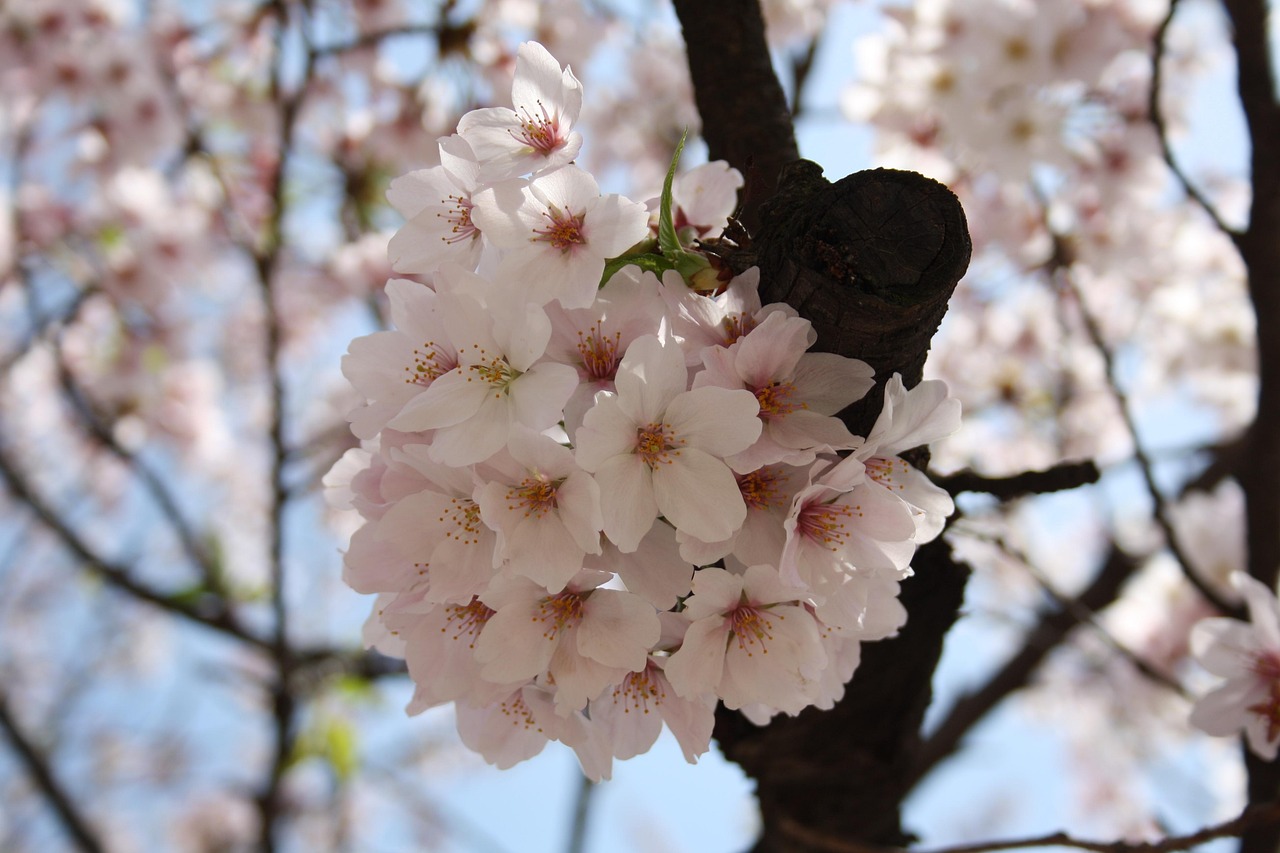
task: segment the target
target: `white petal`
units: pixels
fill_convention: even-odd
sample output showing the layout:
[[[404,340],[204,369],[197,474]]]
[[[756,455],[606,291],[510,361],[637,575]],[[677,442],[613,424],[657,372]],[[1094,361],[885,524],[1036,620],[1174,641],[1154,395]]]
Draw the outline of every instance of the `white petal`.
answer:
[[[671,457],[670,464],[660,465],[653,471],[652,478],[654,499],[662,515],[678,529],[706,542],[717,542],[730,538],[741,526],[746,516],[746,506],[730,469],[721,461],[694,447],[687,447]]]

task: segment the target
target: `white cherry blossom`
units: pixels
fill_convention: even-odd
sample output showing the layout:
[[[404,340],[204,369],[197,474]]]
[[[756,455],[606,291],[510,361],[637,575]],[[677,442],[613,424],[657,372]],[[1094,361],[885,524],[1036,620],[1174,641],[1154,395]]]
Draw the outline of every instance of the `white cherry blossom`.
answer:
[[[480,163],[481,175],[485,181],[497,181],[569,163],[576,157],[582,143],[580,134],[572,130],[582,106],[582,86],[569,68],[561,69],[560,64],[543,46],[535,42],[527,42],[519,46],[512,89],[513,109],[494,107],[474,110],[461,117],[457,131],[471,146]]]
[[[654,335],[636,339],[617,370],[617,395],[601,396],[578,430],[576,454],[580,465],[595,475],[601,489],[605,534],[624,552],[634,551],[660,513],[675,527],[707,542],[727,539],[745,520],[746,508],[732,473],[722,459],[746,448],[759,437],[758,403],[748,391],[708,387],[686,391],[688,377],[681,351],[673,342],[665,344]]]

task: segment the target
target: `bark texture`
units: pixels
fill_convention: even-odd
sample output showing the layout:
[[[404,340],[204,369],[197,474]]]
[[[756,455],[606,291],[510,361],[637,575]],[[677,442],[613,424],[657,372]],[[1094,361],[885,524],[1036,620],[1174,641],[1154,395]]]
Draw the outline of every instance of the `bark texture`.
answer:
[[[788,302],[814,323],[819,338],[815,349],[863,359],[876,368],[877,390],[840,414],[854,432],[866,435],[881,408],[883,381],[897,371],[909,387],[919,383],[927,351],[955,286],[967,267],[971,248],[963,211],[954,195],[940,184],[914,173],[889,170],[862,171],[831,184],[814,163],[799,161],[783,169],[777,194],[761,209],[761,224],[749,250],[731,257],[734,266],[760,265],[762,300]],[[922,719],[931,697],[931,681],[945,636],[960,609],[967,572],[952,560],[948,546],[940,541],[921,548],[913,564],[917,575],[901,585],[909,622],[897,638],[864,645],[862,662],[842,701],[831,711],[810,710],[759,729],[734,712],[720,711],[715,735],[726,755],[755,779],[764,822],[757,851],[818,851],[854,841],[896,845],[909,841],[900,824],[900,805],[913,781]]]

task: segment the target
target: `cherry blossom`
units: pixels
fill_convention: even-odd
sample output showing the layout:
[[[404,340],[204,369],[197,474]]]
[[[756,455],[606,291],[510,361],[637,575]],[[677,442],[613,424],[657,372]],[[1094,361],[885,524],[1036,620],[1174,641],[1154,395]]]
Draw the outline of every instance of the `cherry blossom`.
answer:
[[[1226,680],[1197,700],[1190,717],[1191,724],[1212,735],[1225,737],[1242,731],[1251,750],[1264,760],[1274,760],[1280,747],[1280,606],[1273,591],[1244,573],[1235,572],[1230,579],[1248,607],[1250,622],[1220,617],[1201,620],[1191,633],[1191,652],[1206,670]]]
[[[760,407],[751,392],[704,386],[687,392],[687,373],[679,347],[651,335],[638,338],[627,351],[617,373],[617,395],[599,397],[578,431],[576,454],[580,465],[594,474],[601,487],[605,534],[624,552],[634,551],[660,513],[677,528],[709,542],[727,538],[745,519],[746,507],[724,457],[745,449],[760,436],[760,422],[753,417]]]
[[[647,215],[643,206],[615,194],[601,196],[594,176],[576,166],[568,165],[540,173],[528,182],[516,180],[500,183],[475,194],[472,217],[495,246],[508,251],[498,273],[521,283],[527,299],[540,305],[555,299],[566,308],[588,308],[593,302],[608,258],[620,256],[647,234]]]
[[[575,158],[582,144],[581,135],[572,130],[582,106],[582,86],[569,68],[563,69],[545,48],[536,42],[525,42],[518,50],[512,90],[513,109],[495,107],[473,110],[459,119],[458,132],[471,146],[481,164],[481,175],[485,181],[497,181],[569,163]]]
[[[805,598],[805,590],[786,586],[772,567],[760,565],[747,568],[742,576],[717,568],[702,569],[694,576],[693,593],[681,615],[690,622],[681,647],[672,654],[664,671],[678,695],[694,699],[712,690],[731,710],[757,703],[795,715],[811,702],[826,661],[815,620],[799,602]]]
[[[479,165],[467,143],[458,135],[439,140],[440,165],[408,173],[392,181],[387,192],[387,199],[407,220],[390,241],[388,252],[394,271],[402,273],[430,273],[444,263],[452,262],[469,269],[476,269],[484,243],[472,217],[472,195],[479,186]]]

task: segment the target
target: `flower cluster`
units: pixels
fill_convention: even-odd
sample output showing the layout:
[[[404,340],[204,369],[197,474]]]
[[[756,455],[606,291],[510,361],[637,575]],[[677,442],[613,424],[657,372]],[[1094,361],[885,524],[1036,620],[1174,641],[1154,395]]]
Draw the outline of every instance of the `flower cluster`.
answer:
[[[810,324],[785,305],[760,305],[756,269],[724,281],[694,240],[724,227],[742,178],[723,163],[710,163],[669,182],[655,208],[601,192],[594,177],[573,163],[583,141],[575,131],[582,86],[542,46],[529,42],[518,50],[511,108],[482,109],[462,117],[458,134],[440,141],[440,165],[395,180],[389,196],[408,221],[389,245],[393,267],[430,283],[398,278],[387,285],[395,329],[356,339],[342,365],[365,402],[349,418],[366,448],[348,455],[329,479],[348,483],[348,500],[365,518],[345,557],[345,579],[356,591],[379,595],[365,635],[370,646],[405,659],[416,688],[410,712],[453,701],[462,741],[502,768],[533,756],[551,739],[572,747],[591,778],[608,777],[612,761],[647,751],[666,722],[691,762],[708,748],[717,700],[757,721],[838,701],[858,662],[860,642],[891,636],[906,618],[896,597],[916,547],[939,533],[952,501],[898,454],[957,429],[960,409],[939,381],[907,389],[896,375],[886,384],[884,409],[869,437],[856,437],[834,415],[872,389],[873,370],[854,358],[807,352],[816,339]]]

